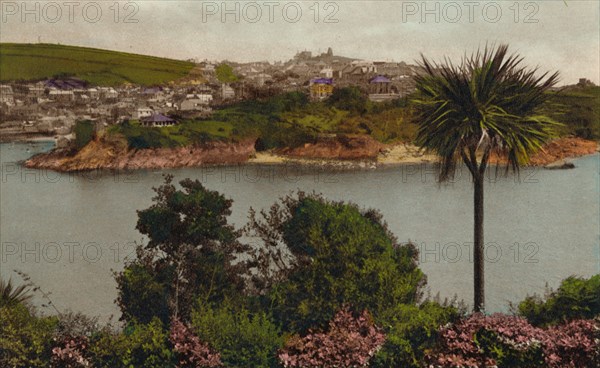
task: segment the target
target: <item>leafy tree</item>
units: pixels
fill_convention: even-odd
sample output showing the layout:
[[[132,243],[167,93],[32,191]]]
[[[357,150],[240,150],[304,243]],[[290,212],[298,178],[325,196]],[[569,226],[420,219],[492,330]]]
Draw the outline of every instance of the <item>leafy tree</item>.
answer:
[[[75,145],[78,150],[86,146],[89,142],[93,140],[95,135],[95,130],[94,123],[88,120],[83,121],[77,121],[74,128],[75,140]]]
[[[554,135],[555,122],[549,118],[539,114],[540,107],[548,98],[547,91],[557,83],[558,73],[547,76],[547,72],[539,76],[536,69],[531,69],[521,66],[522,58],[507,54],[509,48],[504,44],[494,49],[486,49],[463,59],[460,65],[455,65],[448,61],[443,64],[436,64],[423,57],[422,64],[423,72],[416,77],[418,96],[414,101],[418,116],[418,129],[416,141],[418,145],[440,156],[439,181],[445,181],[453,176],[457,163],[461,161],[466,165],[472,175],[474,189],[474,311],[484,310],[484,180],[491,154],[507,157],[506,172],[510,169],[516,171],[529,160],[531,153],[537,150]]]
[[[415,303],[420,297],[419,289],[426,280],[416,264],[417,251],[411,244],[400,245],[376,210],[362,211],[355,205],[329,201],[315,195],[307,195],[300,192],[297,198],[289,196],[273,206],[268,212],[262,211],[260,217],[252,211],[247,229],[248,234],[262,239],[262,246],[255,256],[253,264],[256,268],[253,280],[256,293],[264,296],[267,309],[272,307],[275,318],[283,324],[284,329],[294,332],[303,332],[312,327],[323,327],[345,303],[351,303],[358,311],[369,310],[376,319],[385,311],[402,303]]]
[[[560,287],[555,291],[551,291],[546,295],[544,299],[536,295],[528,297],[518,305],[518,313],[525,318],[532,324],[537,326],[560,323],[568,320],[579,319],[592,319],[600,316],[600,275],[596,275],[588,279],[574,277],[570,277],[562,281]]]
[[[366,112],[368,107],[368,97],[356,86],[349,86],[351,87],[335,88],[331,96],[327,100],[327,104],[338,109],[349,111],[360,114]]]
[[[218,80],[223,83],[231,83],[235,82],[239,79],[237,75],[234,74],[233,68],[229,65],[225,63],[221,63],[215,68],[215,72]]]
[[[172,291],[172,282],[174,275],[173,268],[166,262],[156,260],[156,253],[138,246],[136,258],[125,265],[124,270],[119,273],[115,273],[115,277],[119,291],[116,302],[120,308],[122,313],[121,319],[130,322],[136,320],[145,324],[150,323],[154,317],[158,317],[164,324],[168,324],[170,319],[169,296]]]
[[[227,297],[234,298],[240,296],[244,288],[244,280],[242,275],[246,270],[245,262],[236,259],[250,248],[236,241],[239,235],[227,221],[232,202],[217,192],[208,190],[197,180],[184,179],[179,183],[182,189],[177,189],[172,183],[173,176],[167,175],[164,184],[155,190],[157,194],[153,205],[144,210],[138,211],[138,222],[136,228],[149,238],[144,250],[148,254],[137,258],[142,263],[134,263],[117,276],[120,291],[119,300],[126,319],[131,316],[146,320],[156,313],[164,318],[165,309],[164,296],[166,292],[170,316],[178,317],[183,320],[187,319],[193,302],[199,297],[208,302],[218,302]],[[158,302],[155,309],[150,313],[144,311],[144,302],[149,301],[156,296]],[[149,285],[150,289],[140,288],[145,282]]]

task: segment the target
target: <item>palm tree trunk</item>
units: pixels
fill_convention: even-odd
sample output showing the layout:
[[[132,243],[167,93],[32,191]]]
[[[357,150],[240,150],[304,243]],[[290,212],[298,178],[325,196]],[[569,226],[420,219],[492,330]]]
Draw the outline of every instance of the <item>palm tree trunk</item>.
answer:
[[[473,250],[474,268],[474,312],[480,312],[484,310],[484,238],[483,226],[484,218],[484,175],[476,175],[474,178],[474,246]]]

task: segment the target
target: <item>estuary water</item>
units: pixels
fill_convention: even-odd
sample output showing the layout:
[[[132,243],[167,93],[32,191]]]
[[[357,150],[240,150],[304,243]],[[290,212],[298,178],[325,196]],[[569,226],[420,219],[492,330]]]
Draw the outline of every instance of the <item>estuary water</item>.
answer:
[[[152,187],[160,185],[166,172],[173,174],[176,180],[187,178],[198,179],[207,187],[221,192],[234,200],[231,222],[240,227],[246,223],[249,208],[266,209],[280,197],[297,190],[320,192],[329,199],[351,201],[362,207],[379,209],[393,232],[401,242],[413,241],[420,249],[420,266],[428,278],[428,293],[446,298],[456,296],[469,304],[472,299],[472,185],[466,169],[460,171],[453,182],[443,185],[436,183],[433,165],[404,165],[374,170],[361,170],[340,172],[311,168],[245,165],[215,168],[190,168],[169,170],[67,174],[22,168],[18,163],[36,153],[51,150],[53,142],[9,143],[0,145],[2,172],[0,192],[0,275],[21,282],[13,270],[23,271],[46,292],[50,292],[53,303],[61,310],[70,309],[105,319],[112,315],[118,318],[120,313],[114,302],[117,294],[112,272],[121,270],[126,258],[132,256],[135,242],[145,241],[135,229],[136,210],[148,207],[153,196]],[[510,302],[517,302],[529,294],[545,292],[546,286],[556,287],[563,278],[573,275],[588,277],[600,271],[599,154],[573,160],[577,168],[570,170],[523,169],[520,176],[494,178],[491,174],[485,188],[486,297],[488,312],[507,311]],[[43,303],[38,296],[35,303]]]

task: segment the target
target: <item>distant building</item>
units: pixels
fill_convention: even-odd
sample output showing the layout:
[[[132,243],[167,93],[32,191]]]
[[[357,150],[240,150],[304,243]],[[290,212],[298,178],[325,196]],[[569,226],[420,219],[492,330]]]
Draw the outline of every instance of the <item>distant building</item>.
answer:
[[[595,86],[595,85],[591,80],[584,78],[580,78],[578,83],[577,85],[582,87]]]
[[[117,99],[119,94],[118,93],[114,88],[110,87],[100,87],[99,89],[100,97],[106,99]]]
[[[28,86],[28,96],[31,97],[37,98],[38,97],[43,97],[45,92],[45,88],[42,85],[38,84],[39,85],[34,85]]]
[[[163,91],[161,87],[154,87],[150,88],[147,88],[143,89],[141,93],[143,97],[152,100],[156,100],[161,99],[164,95],[163,96]]]
[[[139,108],[134,112],[133,117],[135,119],[140,120],[144,118],[152,116],[154,114],[154,110],[152,108],[142,107],[143,108]]]
[[[176,120],[161,114],[154,114],[150,116],[143,118],[140,121],[141,125],[145,127],[160,127],[173,126],[178,122]]]
[[[94,88],[89,88],[87,91],[88,94],[90,98],[94,99],[98,99],[100,97],[100,93],[99,93],[98,89]]]
[[[222,99],[226,100],[227,99],[231,99],[235,98],[235,92],[233,88],[226,84],[222,84],[221,89],[221,95]]]
[[[313,52],[309,51],[304,50],[306,51],[297,52],[297,53],[294,57],[294,59],[299,60],[307,60],[312,58],[312,53]]]
[[[310,95],[312,99],[318,100],[322,100],[330,96],[333,92],[333,79],[329,78],[319,78],[311,80],[310,85]]]
[[[197,100],[201,103],[205,105],[206,105],[210,104],[213,100],[213,96],[210,94],[201,93],[197,94],[189,94],[186,96],[186,100]]]
[[[320,71],[320,75],[325,78],[333,78],[333,74],[334,72],[332,68],[328,67],[325,68],[324,68]]]
[[[190,98],[183,101],[180,106],[180,111],[201,111],[210,110],[209,104],[212,99],[212,95],[208,95],[211,99],[203,98]]]
[[[378,102],[385,101],[398,98],[399,96],[398,91],[396,87],[392,85],[392,81],[388,78],[380,75],[373,78],[369,81],[369,98],[371,101]]]
[[[0,85],[0,104],[3,103],[10,105],[14,104],[14,96],[13,91],[11,86],[7,85]]]
[[[63,102],[68,102],[73,101],[75,97],[73,91],[71,90],[60,90],[56,89],[58,90],[50,90],[49,93],[49,97],[51,100]]]

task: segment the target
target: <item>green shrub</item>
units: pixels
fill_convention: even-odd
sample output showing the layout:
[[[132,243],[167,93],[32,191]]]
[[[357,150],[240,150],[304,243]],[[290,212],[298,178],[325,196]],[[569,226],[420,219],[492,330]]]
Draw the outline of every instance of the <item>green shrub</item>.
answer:
[[[175,367],[175,361],[169,340],[169,334],[159,319],[155,318],[148,324],[135,323],[128,325],[122,333],[116,333],[107,329],[94,336],[90,340],[89,354],[96,368],[135,368],[139,367],[150,368],[164,368]]]
[[[371,366],[377,368],[399,367],[412,368],[420,368],[427,351],[435,346],[438,335],[438,331],[440,327],[459,318],[460,312],[457,308],[440,304],[432,301],[427,301],[420,305],[410,305],[402,304],[391,310],[381,317],[382,325],[386,327],[387,339],[384,345],[371,362]]]
[[[356,113],[361,114],[366,112],[368,107],[368,99],[366,94],[361,91],[359,87],[355,86],[349,86],[351,87],[335,88],[332,95],[328,98],[327,103],[328,105],[336,108],[342,110],[350,111]]]
[[[265,312],[250,313],[242,308],[235,308],[223,303],[220,307],[216,308],[201,306],[195,309],[192,314],[192,325],[201,340],[206,342],[220,353],[223,363],[228,367],[251,367],[261,368],[278,367],[276,352],[283,344],[283,340],[277,327]]]
[[[556,324],[566,320],[581,319],[591,319],[600,316],[600,274],[587,279],[574,277],[570,277],[562,281],[560,287],[555,291],[551,291],[543,298],[537,295],[529,296],[518,305],[518,314],[526,318],[532,324],[537,326],[551,324]]]
[[[95,135],[95,130],[94,123],[90,121],[86,120],[87,121],[78,121],[74,127],[75,141],[75,145],[78,150],[86,146],[89,142],[93,140]]]
[[[25,305],[19,303],[9,306],[0,307],[0,367],[33,368],[38,367],[45,368],[49,366],[51,357],[52,339],[57,323],[56,317],[43,317],[39,318],[29,311]]]

